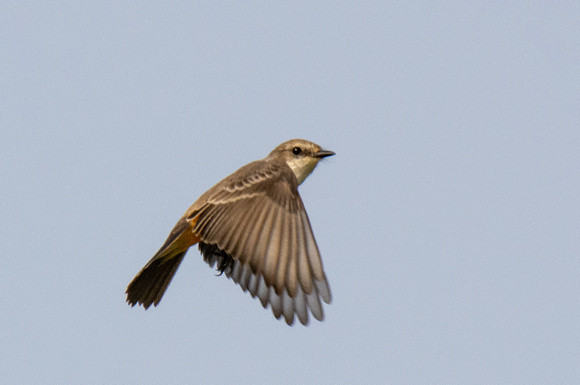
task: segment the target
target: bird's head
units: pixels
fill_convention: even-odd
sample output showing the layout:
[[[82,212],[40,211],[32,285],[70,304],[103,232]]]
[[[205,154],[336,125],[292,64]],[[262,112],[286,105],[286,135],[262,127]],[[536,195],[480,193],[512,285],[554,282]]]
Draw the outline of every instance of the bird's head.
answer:
[[[323,150],[318,144],[301,139],[294,139],[285,142],[276,147],[269,155],[268,157],[273,157],[285,161],[292,170],[297,178],[298,184],[301,184],[314,169],[320,160],[323,158],[334,155],[335,153],[331,151]]]

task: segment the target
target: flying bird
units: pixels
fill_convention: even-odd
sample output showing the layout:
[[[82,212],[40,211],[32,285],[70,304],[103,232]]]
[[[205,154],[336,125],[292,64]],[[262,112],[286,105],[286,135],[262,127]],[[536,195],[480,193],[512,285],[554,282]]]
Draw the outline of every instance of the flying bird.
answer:
[[[126,292],[128,303],[132,306],[139,304],[146,309],[153,305],[158,305],[189,248],[197,243],[205,262],[230,278],[246,292],[259,299],[264,308],[270,306],[275,317],[279,319],[283,316],[288,325],[292,325],[296,316],[303,325],[308,325],[309,312],[320,322],[324,316],[321,301],[331,303],[331,292],[323,267],[320,255],[303,202],[298,192],[298,187],[312,172],[320,160],[335,154],[311,142],[301,139],[295,139],[279,144],[266,158],[249,163],[215,185],[196,200],[175,225],[164,244],[128,285]]]

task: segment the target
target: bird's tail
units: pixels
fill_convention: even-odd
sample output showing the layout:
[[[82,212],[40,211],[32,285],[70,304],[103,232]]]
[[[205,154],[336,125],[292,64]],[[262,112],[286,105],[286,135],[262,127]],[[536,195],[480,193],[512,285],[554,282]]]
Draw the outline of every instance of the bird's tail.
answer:
[[[159,250],[134,278],[128,286],[126,291],[127,297],[127,301],[132,307],[136,304],[143,305],[145,309],[149,308],[152,304],[157,306],[164,294],[174,275],[181,263],[189,247],[199,241],[199,237],[192,232],[192,225],[195,225],[196,218],[189,221],[182,217],[177,223],[171,232],[163,245]]]
[[[153,303],[156,307],[163,296],[175,273],[182,261],[188,249],[168,258],[154,258],[138,273],[128,286],[126,291],[127,297],[127,301],[132,307],[136,304],[141,304],[147,310]]]

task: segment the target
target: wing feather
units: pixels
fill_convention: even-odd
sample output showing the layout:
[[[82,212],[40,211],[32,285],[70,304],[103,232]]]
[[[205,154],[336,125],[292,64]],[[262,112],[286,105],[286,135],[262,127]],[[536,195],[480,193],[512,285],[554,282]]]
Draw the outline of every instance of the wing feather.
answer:
[[[310,309],[313,315],[317,320],[322,321],[323,317],[323,313],[322,306],[319,299],[318,294],[316,291],[312,291],[312,293],[306,295],[308,306]]]
[[[194,230],[203,243],[214,245],[218,249],[208,248],[208,253],[219,253],[214,257],[204,254],[205,260],[214,264],[223,259],[223,255],[230,256],[231,265],[223,272],[244,290],[249,292],[253,298],[257,297],[265,309],[269,304],[275,317],[283,317],[291,325],[296,317],[303,324],[307,324],[309,311],[319,321],[324,317],[320,297],[325,302],[330,303],[330,289],[323,270],[320,256],[307,214],[297,190],[297,180],[288,165],[263,162],[253,166],[263,168],[257,171],[243,168],[213,187],[190,208],[190,212],[198,217]]]
[[[289,295],[293,298],[296,296],[297,280],[297,262],[299,257],[298,238],[299,231],[297,217],[296,215],[289,215],[288,222],[290,230],[288,235],[289,241],[289,246],[288,250],[289,256],[287,263],[288,264],[286,272],[285,285]]]
[[[283,219],[279,212],[276,213],[271,226],[269,235],[266,241],[268,244],[266,252],[264,256],[262,275],[264,276],[266,282],[270,287],[274,286],[275,281],[275,277],[281,244],[281,237],[278,230],[283,226]]]
[[[301,216],[297,218],[299,223],[298,226],[298,230],[299,234],[298,239],[299,248],[298,259],[298,279],[303,292],[307,294],[311,293],[313,289],[312,274],[308,260],[308,254],[307,237],[308,229],[306,229]]]
[[[283,312],[285,319],[285,320],[288,325],[292,325],[292,324],[294,320],[294,314],[295,310],[294,305],[294,298],[292,298],[289,294],[287,290],[283,290],[282,300]]]
[[[248,286],[252,275],[251,268],[247,265],[242,265],[242,273],[239,281],[239,285],[245,293],[248,289]]]
[[[325,303],[330,304],[332,299],[331,298],[331,293],[329,285],[326,279],[323,281],[315,281],[317,291],[324,301]]]
[[[264,208],[265,217],[262,223],[257,224],[260,228],[256,239],[252,240],[257,244],[254,247],[255,251],[251,258],[251,265],[256,273],[261,275],[265,268],[265,263],[268,256],[268,240],[270,237],[270,232],[277,214],[275,210],[268,210]]]
[[[280,296],[275,293],[275,290],[270,289],[270,297],[269,302],[271,306],[272,310],[273,313],[276,318],[279,319],[282,313],[282,300]]]
[[[248,286],[248,290],[253,298],[255,298],[257,294],[260,280],[260,277],[256,275],[252,274]]]
[[[236,283],[238,283],[240,281],[242,272],[243,270],[243,265],[240,263],[234,263],[234,267],[233,267],[231,275],[231,279]]]
[[[292,231],[286,228],[290,225],[289,221],[290,219],[286,212],[281,212],[278,228],[274,229],[271,239],[276,238],[279,246],[277,253],[278,258],[276,259],[274,286],[276,294],[280,295],[284,293],[286,273],[289,259],[291,258],[290,254],[291,252],[288,240],[288,233]]]
[[[268,214],[268,210],[265,210],[263,205],[257,204],[257,200],[253,199],[252,211],[251,216],[245,226],[244,230],[247,234],[245,237],[243,245],[239,253],[246,258],[244,262],[250,265],[255,273],[256,271],[255,261],[259,259],[260,251],[259,253],[260,238],[260,234],[263,228],[265,220]]]
[[[295,311],[301,323],[305,326],[308,322],[308,316],[307,303],[306,294],[302,290],[300,286],[297,286],[297,292],[294,298],[294,305]]]
[[[305,232],[305,236],[307,251],[308,260],[313,274],[316,279],[320,281],[324,279],[324,274],[321,261],[320,255],[314,237],[313,233],[311,229],[310,223],[305,210],[300,212]]]
[[[258,297],[263,307],[266,308],[268,304],[269,294],[270,289],[266,284],[264,279],[263,276],[260,276],[260,281],[258,291]]]

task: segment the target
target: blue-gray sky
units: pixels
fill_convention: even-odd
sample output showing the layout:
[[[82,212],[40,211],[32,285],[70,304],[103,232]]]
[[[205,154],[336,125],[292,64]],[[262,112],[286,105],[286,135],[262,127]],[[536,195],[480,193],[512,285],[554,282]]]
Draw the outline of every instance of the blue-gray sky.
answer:
[[[0,309],[0,383],[13,384],[177,384],[181,383],[452,384],[577,384],[580,378],[580,180],[580,7],[577,2],[275,2],[194,2],[190,3],[94,2],[5,2],[0,5]],[[323,322],[289,328],[224,277],[216,277],[192,248],[158,308],[128,308],[123,290],[163,242],[176,221],[201,193],[247,162],[264,157],[280,142],[297,137],[311,140],[338,154],[322,163],[300,188],[323,258],[334,299]]]

